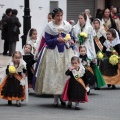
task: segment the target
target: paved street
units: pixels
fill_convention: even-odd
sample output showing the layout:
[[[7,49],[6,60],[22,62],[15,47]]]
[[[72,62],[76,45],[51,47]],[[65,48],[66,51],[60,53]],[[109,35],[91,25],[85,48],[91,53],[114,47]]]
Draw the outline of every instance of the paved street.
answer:
[[[117,86],[117,89],[115,90],[108,89],[106,86],[100,90],[91,90],[91,94],[89,96],[89,102],[84,104],[85,103],[82,103],[80,104],[81,110],[78,111],[74,110],[74,105],[73,103],[73,107],[70,109],[59,106],[58,108],[53,108],[52,104],[53,102],[53,98],[51,97],[36,96],[34,93],[30,93],[29,97],[29,101],[27,105],[23,104],[22,107],[16,107],[15,105],[15,101],[13,106],[9,106],[7,105],[7,101],[3,100],[0,99],[0,120],[119,120],[120,118],[120,86]],[[3,72],[3,68],[9,59],[9,57],[3,57],[1,54],[0,57],[0,78]]]

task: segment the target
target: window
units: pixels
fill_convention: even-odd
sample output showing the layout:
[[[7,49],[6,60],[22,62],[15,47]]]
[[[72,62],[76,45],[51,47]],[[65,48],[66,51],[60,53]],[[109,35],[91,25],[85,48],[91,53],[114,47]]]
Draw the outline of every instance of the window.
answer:
[[[50,1],[50,12],[54,10],[53,9],[58,7],[58,1]]]

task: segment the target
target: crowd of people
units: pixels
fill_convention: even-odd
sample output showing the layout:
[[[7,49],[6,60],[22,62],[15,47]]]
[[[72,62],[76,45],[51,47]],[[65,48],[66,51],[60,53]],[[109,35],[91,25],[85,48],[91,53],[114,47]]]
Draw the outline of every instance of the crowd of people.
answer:
[[[1,39],[5,41],[4,42],[3,55],[7,55],[7,52],[9,51],[9,54],[8,55],[11,56],[12,56],[13,53],[16,49],[16,42],[19,41],[20,28],[19,30],[20,26],[21,28],[21,23],[19,21],[18,16],[17,18],[18,11],[15,9],[8,8],[8,10],[7,8],[5,14],[3,14],[1,22],[2,30],[1,35]]]
[[[90,10],[88,9],[78,15],[78,22],[75,24],[74,20],[67,21],[63,20],[63,10],[60,8],[55,8],[52,12],[48,14],[48,23],[43,31],[42,36],[40,40],[38,40],[37,35],[37,31],[35,28],[31,28],[28,33],[26,43],[23,47],[23,51],[21,52],[14,49],[9,49],[9,55],[13,55],[8,63],[2,80],[0,86],[0,98],[8,100],[8,105],[12,105],[12,100],[16,100],[16,104],[19,108],[21,106],[21,102],[25,100],[25,98],[28,103],[28,96],[29,88],[34,88],[35,94],[42,95],[40,94],[54,95],[53,107],[59,107],[59,99],[63,107],[68,106],[68,108],[72,108],[72,102],[75,102],[75,109],[77,110],[81,109],[79,103],[88,102],[88,96],[90,93],[90,89],[93,88],[96,90],[100,90],[100,88],[106,85],[112,89],[116,89],[115,85],[120,84],[120,77],[119,66],[120,44],[120,40],[119,36],[120,30],[120,23],[119,14],[114,14],[113,10],[116,8],[111,9],[111,10],[107,8],[102,12],[101,18],[99,20],[100,15],[94,19],[90,14]],[[10,14],[7,17],[6,24],[12,25],[8,21],[12,22],[18,28],[21,26],[17,17],[14,17],[15,10],[9,10]],[[8,41],[4,38],[5,42],[12,40],[7,32],[9,39]],[[17,39],[16,37],[14,42],[13,40],[13,47],[15,46]],[[68,100],[67,105],[65,104]],[[6,14],[8,13],[6,9]],[[2,33],[4,33],[4,28]],[[18,37],[19,33],[16,35]],[[3,53],[6,54],[6,52]]]

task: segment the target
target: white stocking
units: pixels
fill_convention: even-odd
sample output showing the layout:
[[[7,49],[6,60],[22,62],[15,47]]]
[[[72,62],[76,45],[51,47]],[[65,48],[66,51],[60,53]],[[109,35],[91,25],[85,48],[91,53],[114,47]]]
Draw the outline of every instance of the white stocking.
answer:
[[[54,104],[58,104],[58,101],[59,95],[54,95]]]

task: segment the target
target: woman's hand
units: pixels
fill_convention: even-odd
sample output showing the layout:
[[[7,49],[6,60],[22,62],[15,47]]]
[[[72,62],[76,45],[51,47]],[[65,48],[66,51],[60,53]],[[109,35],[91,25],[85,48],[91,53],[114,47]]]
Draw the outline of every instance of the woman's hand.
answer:
[[[56,39],[60,42],[64,42],[64,38],[59,34],[58,38]]]
[[[73,40],[70,40],[70,43],[74,45],[75,44]]]

